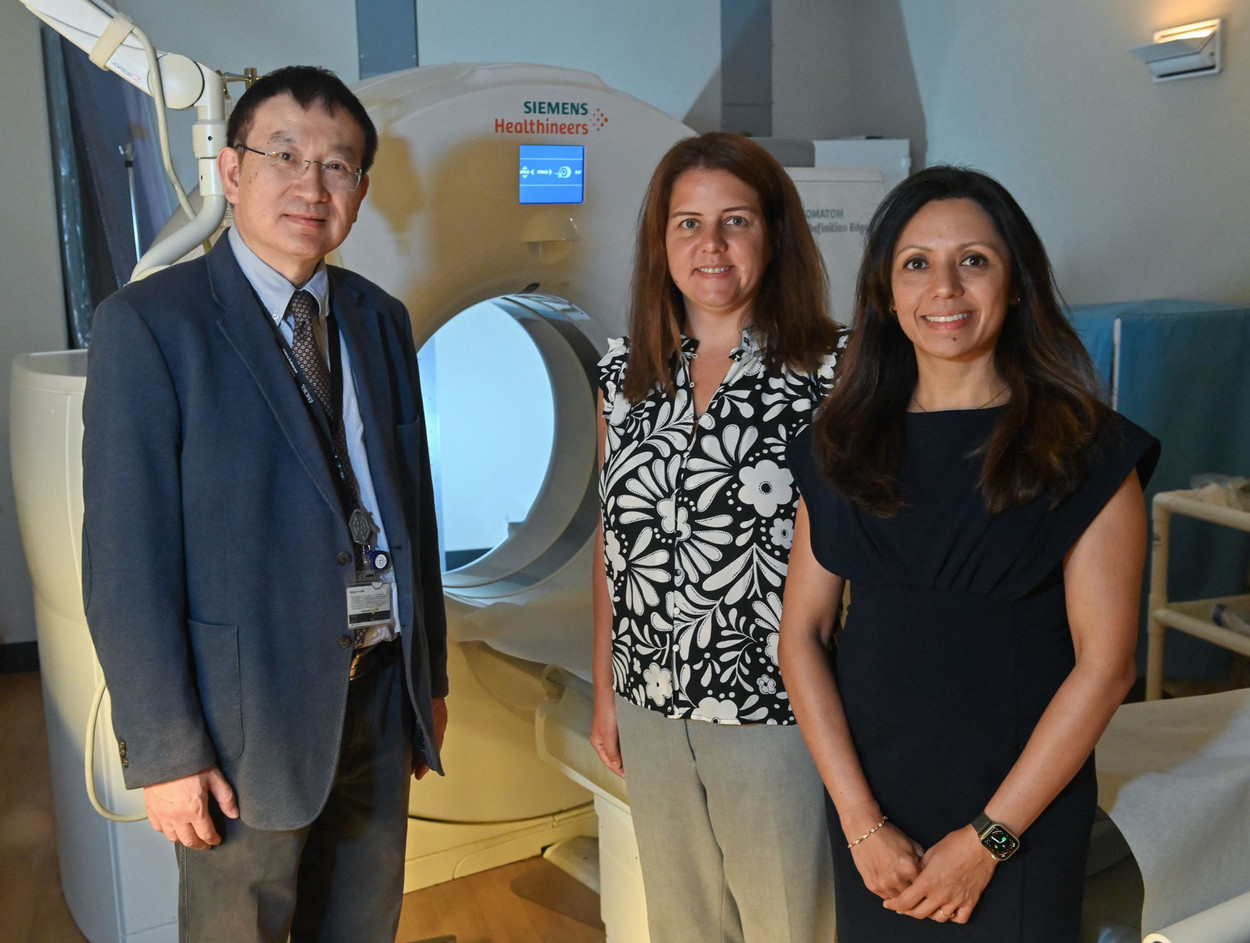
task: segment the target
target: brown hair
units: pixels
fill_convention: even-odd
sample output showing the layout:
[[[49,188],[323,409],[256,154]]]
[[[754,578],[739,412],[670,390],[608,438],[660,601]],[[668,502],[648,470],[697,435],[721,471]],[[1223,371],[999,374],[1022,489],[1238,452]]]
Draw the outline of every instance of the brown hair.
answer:
[[[987,213],[1009,253],[1013,299],[994,350],[994,367],[1010,390],[1010,399],[989,438],[977,452],[985,457],[979,486],[991,514],[1045,495],[1055,504],[1078,485],[1084,470],[1088,447],[1108,425],[1110,410],[1101,402],[1091,360],[1063,311],[1046,251],[1024,212],[1003,186],[982,172],[939,164],[914,174],[889,193],[870,221],[856,292],[854,332],[839,365],[839,379],[812,427],[820,467],[841,493],[867,512],[890,517],[902,508],[896,476],[903,449],[905,414],[917,380],[916,352],[891,312],[894,249],[905,226],[922,207],[936,200],[971,199]]]
[[[680,349],[685,304],[668,268],[666,240],[672,185],[683,172],[696,169],[728,171],[753,189],[759,198],[771,252],[750,316],[766,359],[771,363],[783,363],[797,371],[813,371],[836,342],[837,326],[828,315],[827,282],[822,260],[812,238],[796,188],[781,165],[757,143],[736,133],[712,132],[681,140],[664,155],[652,176],[640,212],[631,295],[629,328],[630,352],[622,391],[630,402],[639,402],[657,387],[674,396],[673,362]]]

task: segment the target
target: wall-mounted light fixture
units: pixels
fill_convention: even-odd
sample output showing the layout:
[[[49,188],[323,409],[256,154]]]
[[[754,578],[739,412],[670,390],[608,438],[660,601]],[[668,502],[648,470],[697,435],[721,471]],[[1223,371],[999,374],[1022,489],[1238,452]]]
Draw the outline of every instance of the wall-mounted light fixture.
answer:
[[[1221,70],[1221,19],[1214,19],[1154,32],[1152,44],[1130,49],[1131,53],[1146,63],[1154,76],[1154,82],[1218,74]]]

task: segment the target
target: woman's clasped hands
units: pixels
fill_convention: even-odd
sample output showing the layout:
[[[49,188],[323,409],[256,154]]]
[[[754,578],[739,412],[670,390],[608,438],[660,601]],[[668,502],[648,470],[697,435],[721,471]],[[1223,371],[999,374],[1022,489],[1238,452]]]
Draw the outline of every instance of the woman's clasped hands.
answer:
[[[932,919],[938,922],[967,923],[998,863],[985,849],[970,825],[952,832],[927,850],[888,821],[874,834],[851,847],[852,858],[867,888],[882,899],[884,908],[918,919]]]

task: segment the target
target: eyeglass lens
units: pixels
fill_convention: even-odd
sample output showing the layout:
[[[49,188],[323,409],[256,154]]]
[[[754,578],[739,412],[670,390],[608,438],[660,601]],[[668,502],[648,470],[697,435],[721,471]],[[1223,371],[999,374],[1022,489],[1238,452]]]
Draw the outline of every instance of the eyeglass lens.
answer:
[[[312,165],[316,165],[326,188],[342,192],[350,192],[357,189],[362,174],[353,166],[343,161],[333,160],[324,161],[302,158],[299,154],[289,151],[277,151],[265,153],[256,151],[262,156],[267,167],[280,176],[292,180],[303,176]]]

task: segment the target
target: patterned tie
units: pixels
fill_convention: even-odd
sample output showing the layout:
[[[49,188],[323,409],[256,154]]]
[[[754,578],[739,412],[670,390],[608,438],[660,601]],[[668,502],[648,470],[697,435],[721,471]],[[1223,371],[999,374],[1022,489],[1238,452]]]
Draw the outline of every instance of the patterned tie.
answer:
[[[331,423],[334,433],[334,447],[344,466],[352,499],[358,502],[359,489],[351,467],[340,403],[333,403],[330,379],[326,363],[317,344],[313,329],[313,321],[318,309],[317,301],[309,291],[301,290],[294,293],[288,305],[284,317],[291,317],[293,326],[292,351],[298,364]]]
[[[313,319],[318,310],[317,302],[310,292],[301,290],[294,293],[284,315],[292,318],[292,353],[333,428],[334,448],[341,466],[348,504],[348,528],[353,540],[353,553],[358,573],[372,573],[362,548],[374,546],[379,530],[371,513],[365,508],[348,449],[341,403],[333,403],[331,383],[326,363],[317,344],[313,329]],[[356,646],[360,646],[364,631],[357,629]],[[336,335],[328,339],[328,343],[339,343]]]
[[[293,327],[292,349],[298,363],[326,413],[332,416],[338,411],[331,409],[331,387],[327,366],[315,338],[313,323],[318,310],[316,299],[305,289],[294,293],[289,302],[284,316],[291,318]]]

